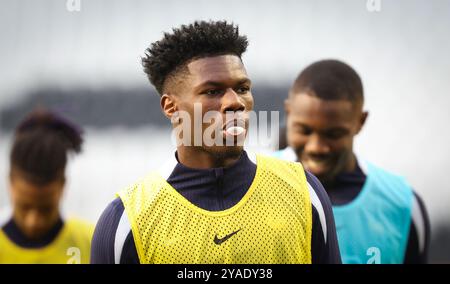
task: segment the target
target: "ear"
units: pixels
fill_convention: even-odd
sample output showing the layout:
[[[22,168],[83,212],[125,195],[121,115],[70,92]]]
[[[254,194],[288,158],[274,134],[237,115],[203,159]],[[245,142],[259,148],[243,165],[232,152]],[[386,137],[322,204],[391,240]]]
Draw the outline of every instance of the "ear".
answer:
[[[163,94],[160,100],[160,102],[161,108],[164,114],[167,118],[171,119],[174,114],[177,110],[177,108],[176,103],[173,97],[173,95],[167,94]]]
[[[61,184],[63,189],[64,188],[66,183],[66,178],[64,175],[61,179]]]
[[[359,125],[357,133],[359,133],[362,129],[366,122],[369,114],[367,111],[363,111],[365,112],[362,112],[360,118]]]
[[[285,99],[284,104],[284,108],[286,116],[287,115],[289,115],[290,111],[290,99],[288,98],[289,99]]]
[[[65,175],[64,177],[62,177],[60,185],[60,197],[61,199],[61,195],[62,197],[65,191],[66,179]]]
[[[16,191],[14,190],[15,182],[17,178],[16,174],[12,171],[14,170],[12,168],[9,173],[9,182],[8,186],[11,202],[12,200],[13,204],[16,197]]]
[[[9,184],[12,189],[12,187],[13,185],[19,177],[18,178],[18,173],[16,169],[12,166],[11,167],[9,173]]]

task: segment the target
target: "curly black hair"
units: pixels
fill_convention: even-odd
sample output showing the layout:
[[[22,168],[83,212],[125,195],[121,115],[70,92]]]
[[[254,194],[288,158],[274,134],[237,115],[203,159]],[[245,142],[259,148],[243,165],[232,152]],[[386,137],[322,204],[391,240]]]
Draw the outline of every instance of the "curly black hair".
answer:
[[[174,28],[172,33],[164,33],[163,39],[153,43],[146,51],[142,61],[143,68],[149,79],[161,96],[164,92],[164,90],[167,79],[183,68],[192,60],[204,57],[231,54],[241,57],[246,50],[248,45],[248,41],[246,36],[239,35],[239,31],[238,27],[225,21],[197,21],[188,25],[183,25],[178,28]]]
[[[25,117],[17,127],[15,131],[15,136],[10,155],[10,160],[11,168],[15,170],[19,170],[25,177],[30,182],[37,185],[45,185],[55,180],[64,178],[64,172],[67,160],[67,152],[80,153],[83,141],[82,135],[83,131],[78,126],[60,115],[45,108],[38,108]]]
[[[323,60],[313,63],[304,69],[298,76],[291,89],[291,94],[298,94],[304,92],[318,97],[325,100],[334,100],[345,99],[355,103],[361,103],[364,99],[362,82],[360,77],[352,67],[345,63],[337,60],[330,59],[328,60]]]

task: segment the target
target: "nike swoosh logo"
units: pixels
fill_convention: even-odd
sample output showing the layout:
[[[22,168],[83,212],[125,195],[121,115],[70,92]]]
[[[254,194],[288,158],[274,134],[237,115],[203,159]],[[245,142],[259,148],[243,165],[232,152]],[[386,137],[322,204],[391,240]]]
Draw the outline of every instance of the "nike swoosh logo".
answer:
[[[215,234],[214,243],[217,245],[219,245],[226,241],[233,236],[238,233],[241,229],[238,230],[232,233],[227,235],[224,237],[219,239],[216,233],[216,236]]]

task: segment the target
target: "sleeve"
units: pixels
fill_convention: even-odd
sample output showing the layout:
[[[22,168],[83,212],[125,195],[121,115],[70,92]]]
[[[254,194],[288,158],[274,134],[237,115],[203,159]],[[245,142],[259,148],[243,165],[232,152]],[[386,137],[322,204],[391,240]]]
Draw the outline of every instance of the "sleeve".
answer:
[[[102,214],[96,226],[91,246],[91,264],[102,264],[135,263],[139,263],[138,257],[130,227],[123,205],[119,197],[109,204]]]
[[[338,244],[335,224],[332,209],[332,205],[326,192],[319,180],[309,172],[305,171],[310,192],[313,213],[312,211],[313,218],[312,241],[312,264],[341,264],[341,258]]]
[[[411,213],[411,222],[407,246],[404,262],[406,264],[426,264],[428,260],[428,255],[430,240],[430,224],[428,214],[424,203],[422,199],[414,191],[414,196]]]

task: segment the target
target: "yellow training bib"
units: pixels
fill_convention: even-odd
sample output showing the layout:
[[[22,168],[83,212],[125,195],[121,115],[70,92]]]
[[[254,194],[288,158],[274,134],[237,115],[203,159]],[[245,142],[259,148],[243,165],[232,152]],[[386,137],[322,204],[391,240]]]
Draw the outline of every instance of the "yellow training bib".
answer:
[[[48,245],[42,248],[24,248],[17,245],[13,242],[0,229],[0,264],[80,264],[88,264],[90,257],[90,247],[94,226],[83,221],[75,219],[70,219],[65,222],[63,227],[54,241]]]
[[[257,168],[254,180],[244,197],[235,206],[223,211],[207,211],[192,204],[167,183],[165,179],[157,173],[152,173],[139,182],[119,193],[129,219],[139,258],[141,263],[198,263],[231,263],[235,264],[268,263],[311,263],[312,208],[304,170],[300,164],[257,155]]]

